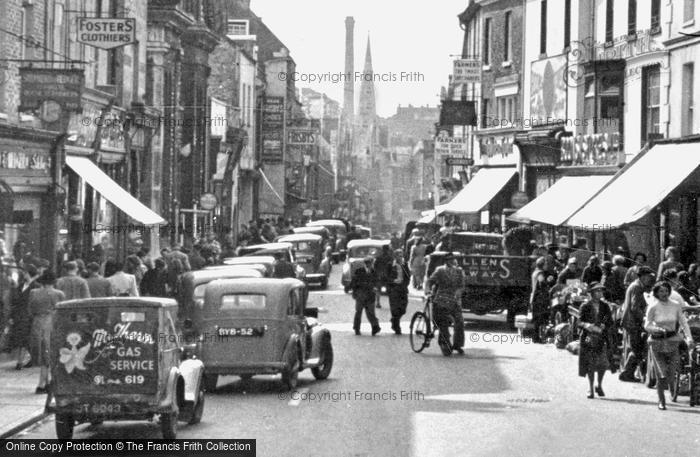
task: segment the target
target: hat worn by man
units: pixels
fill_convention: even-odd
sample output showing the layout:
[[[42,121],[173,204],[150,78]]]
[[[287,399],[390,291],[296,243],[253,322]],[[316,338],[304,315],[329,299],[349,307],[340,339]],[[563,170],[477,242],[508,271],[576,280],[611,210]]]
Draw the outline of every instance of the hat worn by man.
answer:
[[[604,286],[598,282],[591,282],[588,288],[588,292],[592,292],[598,290],[605,290],[605,286]]]
[[[574,257],[570,257],[567,262],[569,264],[573,264],[577,263],[577,259]]]
[[[637,275],[640,277],[646,275],[655,275],[654,271],[649,267],[647,266],[641,266],[638,270]]]

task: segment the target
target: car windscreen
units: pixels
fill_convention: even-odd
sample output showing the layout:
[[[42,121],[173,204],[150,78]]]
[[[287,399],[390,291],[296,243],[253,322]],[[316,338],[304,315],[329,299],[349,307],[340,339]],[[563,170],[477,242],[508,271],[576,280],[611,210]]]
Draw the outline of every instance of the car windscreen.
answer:
[[[369,256],[376,257],[380,254],[381,248],[376,246],[356,246],[351,249],[348,254],[349,257],[354,258],[365,257]]]
[[[264,309],[266,304],[265,295],[257,294],[228,294],[222,296],[219,309],[221,311],[229,311],[249,309]]]

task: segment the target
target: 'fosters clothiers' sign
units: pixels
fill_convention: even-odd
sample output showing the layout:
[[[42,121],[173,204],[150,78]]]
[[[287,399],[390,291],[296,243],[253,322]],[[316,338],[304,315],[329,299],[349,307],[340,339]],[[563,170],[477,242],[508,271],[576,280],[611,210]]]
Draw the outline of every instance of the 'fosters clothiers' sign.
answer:
[[[77,41],[84,44],[103,49],[110,49],[134,43],[136,39],[135,36],[135,19],[131,18],[95,18],[81,17],[78,21]]]

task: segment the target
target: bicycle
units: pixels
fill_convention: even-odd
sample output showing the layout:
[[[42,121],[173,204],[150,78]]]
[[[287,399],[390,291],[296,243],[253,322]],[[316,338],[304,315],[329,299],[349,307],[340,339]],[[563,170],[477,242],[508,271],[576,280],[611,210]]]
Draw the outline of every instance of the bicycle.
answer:
[[[438,332],[438,325],[434,318],[434,314],[432,309],[433,301],[432,295],[426,298],[423,311],[418,311],[413,314],[410,323],[410,329],[409,338],[412,350],[417,353],[421,352],[430,345],[431,340],[435,337],[435,333]],[[441,340],[444,346],[443,353],[445,355],[451,354],[453,348],[449,341]],[[450,321],[448,325],[454,329],[454,322],[452,316],[446,316]],[[441,334],[440,339],[444,338]],[[449,347],[449,353],[446,351]]]

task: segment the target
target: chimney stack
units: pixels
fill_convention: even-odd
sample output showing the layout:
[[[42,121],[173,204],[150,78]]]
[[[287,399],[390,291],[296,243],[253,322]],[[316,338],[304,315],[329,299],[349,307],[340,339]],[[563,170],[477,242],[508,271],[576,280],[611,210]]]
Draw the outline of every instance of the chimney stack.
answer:
[[[345,18],[346,32],[345,59],[345,72],[346,78],[344,82],[344,95],[343,110],[345,119],[351,123],[354,121],[354,50],[354,19],[351,15]]]

